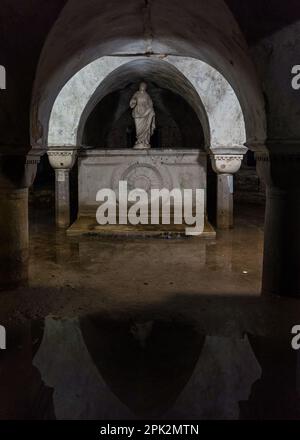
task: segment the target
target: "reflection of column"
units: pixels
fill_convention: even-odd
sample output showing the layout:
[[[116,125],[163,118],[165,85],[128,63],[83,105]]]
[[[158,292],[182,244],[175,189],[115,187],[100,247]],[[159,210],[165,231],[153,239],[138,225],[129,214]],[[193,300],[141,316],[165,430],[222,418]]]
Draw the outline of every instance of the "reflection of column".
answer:
[[[212,154],[211,156],[213,169],[218,174],[217,187],[217,227],[220,229],[229,229],[233,227],[233,174],[237,172],[240,168],[243,155],[239,154]]]
[[[3,155],[0,159],[1,170],[0,177],[0,250],[0,289],[14,288],[26,282],[28,274],[28,251],[29,243],[28,220],[28,189],[33,183],[36,173],[37,165],[40,159],[41,152],[32,150],[27,156],[22,154],[13,156]]]
[[[48,155],[51,166],[55,169],[56,205],[56,222],[57,226],[62,228],[66,228],[70,226],[70,187],[69,178],[70,172],[75,163],[76,157],[76,149],[72,148],[72,149],[57,148],[55,149],[51,149],[48,151]]]
[[[278,295],[291,296],[300,296],[300,183],[299,179],[300,171],[300,156],[296,153],[292,154],[275,152],[277,154],[267,153],[257,154],[257,170],[260,177],[266,182],[266,200],[264,254],[262,289],[263,293],[270,293]],[[284,144],[285,150],[288,150],[289,144]],[[280,146],[276,145],[279,151]]]
[[[54,420],[55,418],[53,403],[53,389],[45,385],[37,368],[32,365],[32,359],[43,338],[43,332],[42,325],[31,325],[30,321],[24,319],[24,322],[14,325],[10,332],[13,334],[9,344],[9,348],[1,358],[1,370],[0,381],[1,393],[0,397],[1,419],[10,420]]]
[[[217,246],[214,248],[215,253],[215,263],[218,271],[223,272],[229,272],[233,270],[233,234],[229,231],[223,231],[221,236],[219,237]]]
[[[55,254],[56,258],[55,262],[59,265],[63,265],[70,261],[74,262],[79,260],[79,244],[77,241],[73,241],[65,240],[65,232],[62,228],[61,230],[57,231],[55,235]]]

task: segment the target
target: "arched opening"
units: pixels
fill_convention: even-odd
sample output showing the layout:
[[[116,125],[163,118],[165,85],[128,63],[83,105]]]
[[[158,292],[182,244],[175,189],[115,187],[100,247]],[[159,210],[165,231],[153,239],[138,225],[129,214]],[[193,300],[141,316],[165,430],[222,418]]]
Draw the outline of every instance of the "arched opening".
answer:
[[[4,0],[0,14],[3,33],[0,43],[2,60],[7,76],[1,95],[0,124],[0,289],[23,287],[3,295],[0,308],[9,348],[1,357],[2,414],[9,417],[107,420],[145,418],[167,420],[282,418],[299,417],[297,365],[299,303],[290,297],[281,301],[260,293],[300,296],[299,124],[300,104],[294,72],[299,62],[295,49],[299,40],[297,1],[243,2],[236,0],[109,0],[52,0],[40,8],[39,1]],[[130,189],[147,196],[152,189],[201,191],[200,205],[203,209],[198,236],[190,236],[171,222],[164,224],[160,215],[151,223],[122,223],[134,204],[133,195],[128,205],[116,190],[121,181]],[[116,224],[100,224],[97,216],[100,191],[112,194],[113,206],[117,208]],[[148,202],[141,198],[139,221],[149,217]],[[146,111],[137,112],[138,99],[145,104]],[[260,177],[266,181],[266,194]],[[28,226],[28,192],[30,219]]]
[[[132,112],[128,105],[130,98],[139,87],[139,82],[135,81],[130,83],[125,87],[109,94],[102,99],[91,112],[86,122],[83,133],[81,144],[85,147],[106,148],[133,148],[136,140],[136,131],[134,121],[132,117]],[[153,101],[156,114],[157,125],[154,134],[151,139],[151,148],[168,148],[172,149],[193,148],[198,148],[204,150],[204,135],[202,127],[197,115],[193,109],[181,96],[161,87],[154,83],[148,83],[148,91]]]
[[[207,197],[206,178],[207,156],[205,152],[210,139],[208,118],[201,100],[196,90],[184,75],[175,67],[159,60],[142,58],[133,60],[119,66],[103,79],[88,100],[75,130],[77,134],[77,144],[82,146],[79,154],[79,207],[78,222],[70,228],[70,233],[74,234],[83,214],[85,221],[88,213],[92,216],[91,206],[95,209],[95,202],[88,196],[88,203],[85,202],[87,194],[96,196],[97,191],[96,184],[100,188],[109,188],[125,178],[130,180],[131,187],[143,183],[149,191],[158,185],[157,189],[167,188],[171,190],[178,187],[195,189],[200,186],[205,192],[205,201]],[[136,139],[136,129],[129,103],[142,81],[146,82],[148,94],[151,98],[155,113],[155,130],[150,139],[151,148],[147,158],[137,152],[133,156]],[[55,112],[50,128],[55,132]],[[114,169],[108,164],[112,159],[115,164]],[[184,172],[178,171],[184,164]],[[92,219],[87,229],[91,230]],[[117,150],[111,154],[106,151]]]
[[[254,72],[245,53],[241,59],[239,52],[243,52],[242,44],[238,48],[233,45],[230,61],[226,60],[225,49],[220,50],[216,41],[206,42],[197,50],[174,39],[174,44],[164,41],[166,49],[146,52],[137,49],[140,43],[137,39],[134,51],[129,41],[123,43],[110,39],[109,45],[113,50],[95,46],[81,52],[80,57],[61,59],[52,70],[52,74],[41,88],[41,79],[49,76],[45,69],[49,59],[42,57],[34,91],[32,122],[35,135],[32,139],[33,145],[45,147],[56,170],[56,185],[62,189],[64,199],[64,188],[69,187],[68,177],[64,170],[78,159],[79,205],[78,217],[85,216],[90,212],[95,213],[96,188],[109,187],[125,176],[131,175],[132,163],[127,164],[128,174],[116,160],[116,150],[124,152],[133,149],[136,132],[129,105],[130,96],[136,91],[141,80],[146,81],[157,115],[157,128],[151,139],[151,154],[156,155],[167,149],[180,153],[182,158],[191,150],[197,151],[203,159],[198,170],[198,186],[203,184],[206,192],[205,213],[210,223],[216,228],[221,217],[225,218],[225,228],[232,227],[233,206],[233,181],[248,148],[254,150],[264,148],[265,128],[263,102]],[[157,182],[162,173],[157,163],[149,172],[142,169],[143,174]],[[102,156],[109,156],[114,168],[110,175],[105,170],[102,163]],[[228,242],[225,236],[224,246],[229,248],[228,257],[232,256],[232,237]],[[110,176],[106,182],[100,182],[100,176],[106,175]],[[89,182],[84,191],[80,191],[84,182]],[[54,45],[54,33],[49,40]],[[219,239],[223,234],[220,227],[218,234]],[[223,267],[233,267],[231,261]],[[65,212],[64,200],[60,209]],[[89,232],[96,232],[88,225]],[[68,214],[65,226],[69,226]],[[173,181],[166,179],[167,186]]]
[[[144,58],[139,56],[129,57],[108,56],[98,59],[87,65],[76,73],[64,86],[56,97],[53,106],[49,109],[42,105],[39,110],[40,120],[45,121],[43,133],[45,145],[49,148],[59,146],[74,147],[80,145],[82,137],[82,128],[90,112],[101,99],[108,93],[115,90],[117,84],[123,87],[134,77],[143,78],[151,82],[151,80],[181,96],[190,104],[197,114],[204,131],[206,149],[213,151],[225,148],[225,152],[230,152],[234,149],[237,154],[247,150],[244,146],[254,135],[252,118],[244,114],[238,97],[233,88],[223,75],[211,66],[199,60],[191,58],[169,56],[162,59],[156,56]],[[68,105],[68,112],[64,111]]]
[[[104,131],[110,135],[109,142],[116,147],[117,143],[121,143],[121,148],[133,142],[134,134],[129,116],[128,104],[132,91],[131,87],[142,79],[150,83],[158,111],[162,115],[159,123],[168,126],[168,119],[172,125],[161,134],[162,125],[158,126],[153,141],[157,147],[164,148],[162,137],[167,131],[177,133],[166,148],[188,148],[199,151],[207,151],[212,157],[214,171],[221,174],[219,188],[225,195],[226,208],[217,208],[217,223],[224,222],[230,227],[232,222],[232,204],[231,177],[224,180],[223,175],[238,169],[242,156],[248,150],[245,146],[247,130],[243,113],[238,97],[229,83],[217,70],[205,63],[195,59],[176,57],[141,57],[104,57],[94,61],[76,73],[65,85],[55,100],[50,116],[47,142],[50,149],[50,157],[56,154],[61,158],[60,148],[77,149],[86,142],[84,130],[86,126],[91,130],[93,123],[101,138],[92,142],[106,142]],[[182,176],[175,176],[175,182],[183,181],[193,189],[200,185],[204,192],[204,224],[207,219],[207,206],[212,206],[209,211],[214,212],[214,204],[207,197],[207,164],[203,154],[199,159],[198,180],[191,181]],[[120,125],[122,115],[123,128],[119,128],[119,134],[112,141],[113,133],[106,122],[97,126],[95,108],[100,109],[104,99],[116,106],[114,118],[110,120],[111,128],[115,118]],[[89,194],[88,207],[95,206],[91,199],[96,200],[96,186],[83,190],[83,197]],[[161,185],[171,189],[172,178],[165,180],[160,177]],[[168,94],[170,102],[167,108],[162,99],[162,89]],[[171,105],[171,93],[180,101],[180,105]],[[215,194],[213,177],[211,174],[210,193]],[[197,118],[199,122],[192,139],[193,125]],[[96,176],[101,175],[98,171],[93,178],[98,185],[103,185]],[[85,174],[78,180],[91,182]],[[63,167],[60,161],[53,163],[58,169]],[[117,93],[122,90],[122,99],[117,99]],[[222,154],[226,156],[225,166],[223,159]],[[107,118],[109,112],[105,112],[104,118]],[[68,105],[68,112],[63,111]],[[78,203],[82,207],[82,199]],[[222,194],[218,201],[224,198]],[[61,211],[67,211],[64,206]],[[195,141],[194,145],[187,144]],[[121,173],[120,177],[128,174]],[[181,138],[184,130],[184,139]],[[125,110],[127,110],[127,123]],[[178,123],[182,126],[179,130]],[[115,181],[111,176],[110,181]]]

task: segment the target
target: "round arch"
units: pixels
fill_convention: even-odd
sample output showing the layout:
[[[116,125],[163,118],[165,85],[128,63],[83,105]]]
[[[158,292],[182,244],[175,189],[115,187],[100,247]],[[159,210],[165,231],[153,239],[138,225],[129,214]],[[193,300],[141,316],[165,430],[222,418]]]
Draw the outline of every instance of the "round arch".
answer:
[[[175,57],[181,62],[199,60],[214,68],[229,82],[235,93],[241,106],[246,124],[247,146],[254,151],[265,151],[266,130],[265,103],[255,67],[252,62],[246,42],[240,29],[224,0],[211,0],[209,5],[200,2],[196,6],[194,0],[186,0],[183,5],[181,0],[161,0],[157,2],[147,2],[146,8],[142,8],[140,0],[129,0],[121,5],[119,0],[112,0],[108,5],[104,0],[92,1],[69,0],[49,34],[41,55],[34,85],[31,113],[31,145],[39,149],[47,147],[50,115],[57,97],[68,82],[80,71],[98,60],[111,56],[125,58],[129,57],[150,56],[167,61]],[[61,45],[62,34],[66,44]]]
[[[177,92],[190,101],[204,127],[207,145],[212,149],[223,148],[234,149],[243,147],[246,142],[246,127],[242,109],[237,96],[229,83],[222,74],[205,62],[189,57],[167,56],[163,58],[154,56],[148,57],[106,56],[90,63],[74,75],[61,90],[56,99],[50,115],[49,127],[45,142],[48,147],[59,146],[77,146],[78,138],[85,116],[88,115],[90,106],[106,95],[105,91],[113,89],[114,78],[121,72],[121,68],[137,70],[141,73],[158,76],[160,71],[160,80],[168,88],[176,88]]]
[[[205,144],[208,148],[210,144],[210,133],[208,117],[203,104],[197,92],[193,86],[180,71],[170,64],[156,59],[151,59],[142,57],[126,63],[122,65],[113,71],[101,82],[88,102],[81,116],[77,133],[77,145],[81,145],[83,131],[88,118],[93,110],[105,96],[119,90],[124,91],[129,82],[132,83],[143,81],[154,83],[160,87],[182,97],[194,111],[198,118],[204,132]],[[130,97],[127,98],[129,103]]]

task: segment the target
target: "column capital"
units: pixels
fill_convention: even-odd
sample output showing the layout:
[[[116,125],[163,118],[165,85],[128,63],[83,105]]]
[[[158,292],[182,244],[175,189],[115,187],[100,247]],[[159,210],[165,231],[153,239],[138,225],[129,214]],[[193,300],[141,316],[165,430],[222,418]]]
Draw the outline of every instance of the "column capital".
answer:
[[[71,170],[76,162],[78,148],[76,147],[71,148],[61,147],[57,147],[55,148],[50,148],[47,152],[49,160],[50,163],[53,168],[57,170]]]
[[[248,147],[244,145],[236,145],[234,146],[211,146],[210,150],[210,154],[215,155],[244,155],[248,152]]]
[[[55,169],[56,181],[56,223],[58,227],[67,228],[70,224],[70,194],[69,175],[71,170],[75,163],[77,157],[78,147],[50,147],[47,152],[50,164]]]
[[[234,174],[239,171],[243,158],[243,154],[218,154],[212,153],[211,156],[212,165],[214,170],[217,174]]]
[[[13,153],[0,153],[0,188],[16,188],[14,189],[28,188],[32,185],[36,176],[37,168],[41,157],[45,151],[40,149],[35,149],[33,148],[27,152],[21,152],[21,151]]]

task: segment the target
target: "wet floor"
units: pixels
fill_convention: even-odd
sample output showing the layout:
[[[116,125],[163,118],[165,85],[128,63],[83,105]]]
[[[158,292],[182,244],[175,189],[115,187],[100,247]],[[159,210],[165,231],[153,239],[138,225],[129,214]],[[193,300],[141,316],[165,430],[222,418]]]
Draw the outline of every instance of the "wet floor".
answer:
[[[134,419],[138,418],[173,419],[253,419],[300,418],[300,371],[298,351],[291,349],[292,327],[300,322],[300,300],[260,296],[263,232],[263,212],[261,208],[242,207],[236,218],[236,228],[232,231],[219,233],[216,240],[132,240],[106,241],[90,238],[72,239],[54,230],[52,217],[33,212],[31,220],[31,247],[28,285],[15,291],[1,293],[1,321],[7,328],[7,350],[0,352],[0,418],[45,419]]]

